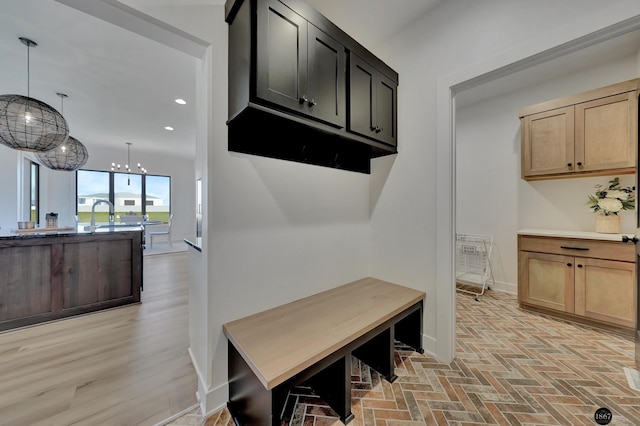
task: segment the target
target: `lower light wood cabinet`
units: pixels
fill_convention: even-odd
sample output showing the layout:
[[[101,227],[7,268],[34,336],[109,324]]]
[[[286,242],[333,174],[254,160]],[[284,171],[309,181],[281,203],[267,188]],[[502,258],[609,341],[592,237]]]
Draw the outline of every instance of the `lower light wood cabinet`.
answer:
[[[519,255],[518,299],[521,307],[557,314],[563,317],[632,333],[636,326],[636,307],[635,248],[632,244],[613,241],[601,241],[593,239],[576,239],[519,235],[518,239]]]

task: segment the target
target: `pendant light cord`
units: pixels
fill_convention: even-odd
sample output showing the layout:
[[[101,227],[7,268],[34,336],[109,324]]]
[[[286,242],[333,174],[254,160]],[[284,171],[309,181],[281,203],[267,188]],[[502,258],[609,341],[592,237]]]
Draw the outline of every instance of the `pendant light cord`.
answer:
[[[28,43],[27,45],[27,92],[27,97],[30,98],[30,47]]]

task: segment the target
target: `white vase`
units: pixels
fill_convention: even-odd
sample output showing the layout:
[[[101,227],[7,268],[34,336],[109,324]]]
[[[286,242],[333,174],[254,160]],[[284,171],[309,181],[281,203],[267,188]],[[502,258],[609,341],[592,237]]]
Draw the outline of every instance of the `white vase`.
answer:
[[[610,216],[602,215],[596,215],[596,224],[595,229],[597,233],[620,234],[620,217],[616,215],[608,215]]]

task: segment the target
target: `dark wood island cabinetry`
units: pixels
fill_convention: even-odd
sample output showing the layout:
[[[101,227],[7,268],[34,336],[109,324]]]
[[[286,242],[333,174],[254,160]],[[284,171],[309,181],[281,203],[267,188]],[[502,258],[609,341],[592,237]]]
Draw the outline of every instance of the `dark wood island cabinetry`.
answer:
[[[140,302],[140,292],[142,284],[142,228],[108,232],[0,236],[0,331],[132,303]]]

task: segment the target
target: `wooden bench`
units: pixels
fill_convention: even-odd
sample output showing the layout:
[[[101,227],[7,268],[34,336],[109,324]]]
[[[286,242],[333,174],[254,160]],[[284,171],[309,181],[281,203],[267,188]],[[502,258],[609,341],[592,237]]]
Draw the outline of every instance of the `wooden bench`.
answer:
[[[224,324],[223,329],[228,341],[229,409],[238,425],[279,425],[289,390],[304,381],[333,408],[345,424],[352,420],[350,386],[352,354],[376,370],[390,382],[396,379],[394,372],[394,338],[422,353],[422,316],[425,293],[372,278],[366,278],[302,299]]]

